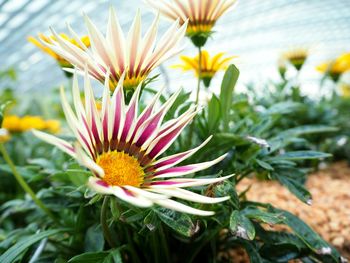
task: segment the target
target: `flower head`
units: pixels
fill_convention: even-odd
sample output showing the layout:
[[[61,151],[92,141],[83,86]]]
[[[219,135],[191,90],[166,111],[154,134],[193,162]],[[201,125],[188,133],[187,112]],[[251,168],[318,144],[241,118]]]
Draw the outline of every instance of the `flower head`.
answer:
[[[42,43],[53,44],[56,40],[57,42],[57,37],[55,36],[44,36],[46,35],[40,33],[37,39],[33,37],[32,36],[28,37],[28,41],[32,43],[43,51],[48,54],[52,57],[58,62],[61,67],[72,67],[72,64],[67,60],[61,56],[56,53],[51,47]],[[66,34],[61,33],[59,36],[69,42],[73,45],[80,49],[87,49],[90,45],[90,41],[87,35],[81,38],[77,41],[77,40],[73,38],[69,38]]]
[[[305,62],[307,58],[308,54],[308,50],[303,48],[296,48],[283,53],[281,58],[287,61],[292,65],[299,71],[301,69]]]
[[[102,112],[98,112],[89,79],[86,72],[85,81],[85,107],[80,99],[79,89],[76,76],[73,81],[73,96],[75,112],[68,103],[62,87],[61,92],[62,106],[69,125],[76,137],[78,142],[75,146],[63,140],[39,131],[34,131],[36,136],[56,146],[76,159],[83,165],[92,171],[94,175],[89,178],[89,187],[101,194],[113,195],[138,207],[149,207],[155,204],[178,211],[201,215],[213,215],[212,211],[205,211],[190,207],[170,199],[173,197],[201,203],[214,203],[224,201],[228,197],[213,198],[200,195],[184,189],[186,187],[205,185],[221,181],[229,177],[215,178],[180,178],[186,175],[205,169],[217,163],[223,159],[225,155],[211,161],[174,167],[192,155],[207,143],[209,139],[197,148],[158,159],[160,155],[166,151],[188,123],[192,120],[196,113],[196,109],[191,108],[176,119],[171,120],[162,124],[164,116],[174,102],[179,92],[174,95],[156,111],[155,105],[160,95],[160,91],[142,112],[138,115],[138,99],[141,88],[141,83],[136,89],[129,105],[124,105],[123,82],[124,75],[122,75],[112,97],[110,96],[108,74],[106,78],[105,88],[102,100]]]
[[[204,45],[207,39],[211,34],[216,21],[236,3],[236,0],[195,0],[197,1],[189,0],[174,0],[170,1],[166,0],[146,0],[152,7],[160,11],[165,16],[173,20],[180,19],[180,23],[184,23],[188,18],[188,25],[186,33],[192,40],[195,45],[200,47]]]
[[[281,58],[280,58],[277,63],[277,65],[278,71],[282,79],[285,79],[285,75],[287,70],[286,63],[285,59]]]
[[[53,34],[58,40],[47,45],[83,73],[86,66],[90,75],[99,81],[104,83],[107,70],[110,72],[110,89],[114,90],[122,74],[125,70],[126,74],[124,84],[124,89],[135,89],[149,74],[152,70],[164,61],[180,52],[179,42],[184,36],[186,28],[186,24],[179,28],[178,21],[174,22],[165,33],[160,40],[156,43],[159,16],[155,18],[145,35],[141,38],[141,16],[138,11],[126,39],[117,18],[115,11],[111,7],[108,22],[106,34],[105,37],[89,18],[85,15],[85,20],[88,30],[91,43],[91,50],[77,48],[68,41],[58,35],[53,30]],[[73,37],[77,34],[69,27]]]
[[[209,53],[204,49],[201,53],[201,71],[200,75],[203,82],[206,87],[209,87],[211,79],[213,78],[217,71],[222,70],[226,70],[228,66],[230,61],[235,57],[233,56],[227,57],[223,57],[225,53],[221,52],[212,57],[210,57]],[[194,57],[180,56],[181,61],[182,60],[183,64],[174,65],[173,68],[179,68],[185,71],[194,71],[197,77],[199,73],[199,55]]]
[[[34,116],[28,115],[21,117],[20,117],[16,115],[7,115],[6,117],[5,115],[3,122],[2,127],[6,129],[10,132],[24,132],[32,129],[43,130],[47,130],[51,132],[52,133],[56,133],[59,131],[60,127],[60,123],[56,120],[49,120],[45,121],[42,117],[38,116]]]
[[[337,82],[342,74],[348,71],[350,71],[350,53],[345,53],[336,58],[335,60],[320,64],[316,68],[318,71],[324,73],[328,75],[336,82]]]

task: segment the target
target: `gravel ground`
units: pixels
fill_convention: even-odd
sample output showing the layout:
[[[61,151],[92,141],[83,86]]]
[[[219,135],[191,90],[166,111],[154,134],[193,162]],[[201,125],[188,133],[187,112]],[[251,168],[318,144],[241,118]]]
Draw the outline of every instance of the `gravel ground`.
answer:
[[[245,179],[239,184],[238,191],[242,191],[251,184],[251,188],[247,195],[248,199],[256,201],[270,203],[275,206],[289,211],[298,216],[306,222],[327,241],[334,245],[341,252],[342,256],[346,258],[350,261],[350,168],[346,162],[339,162],[332,165],[309,176],[308,180],[306,185],[313,197],[313,202],[311,206],[304,204],[296,198],[286,189],[276,182],[258,181],[255,179]],[[247,262],[244,251],[238,250],[234,252],[235,263]]]

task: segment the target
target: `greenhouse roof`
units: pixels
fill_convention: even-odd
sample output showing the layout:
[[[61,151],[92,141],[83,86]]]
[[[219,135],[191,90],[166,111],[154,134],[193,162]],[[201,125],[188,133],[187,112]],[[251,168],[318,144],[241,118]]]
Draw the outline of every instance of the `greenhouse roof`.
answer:
[[[248,0],[240,2],[231,12],[226,14],[220,19],[215,28],[215,33],[208,43],[206,49],[212,52],[224,51],[231,55],[237,55],[236,63],[241,72],[241,83],[266,79],[267,75],[273,78],[277,76],[276,63],[281,52],[291,48],[300,47],[308,48],[311,54],[302,73],[304,80],[311,82],[321,77],[314,69],[318,63],[350,50],[350,1],[342,1],[324,0],[316,1],[294,0],[276,0],[272,1]],[[0,47],[1,69],[10,66],[16,67],[18,74],[18,88],[22,90],[42,90],[49,89],[66,81],[61,71],[53,60],[26,40],[28,36],[35,35],[39,32],[48,33],[50,25],[58,32],[67,32],[66,22],[70,23],[77,33],[86,34],[82,16],[83,12],[87,14],[104,30],[106,23],[109,5],[115,6],[124,31],[128,30],[136,10],[140,8],[145,25],[143,29],[149,24],[154,16],[151,9],[141,0],[116,1],[92,0],[87,1],[79,0],[62,0],[58,1],[42,0],[0,0]],[[183,74],[179,71],[173,71],[169,78],[171,89],[181,85],[188,87],[192,85],[190,73]],[[188,41],[183,52],[188,55],[195,55],[196,51]],[[165,62],[162,67],[166,72],[171,64],[178,62],[178,57]],[[163,19],[160,27],[163,32],[168,22]]]

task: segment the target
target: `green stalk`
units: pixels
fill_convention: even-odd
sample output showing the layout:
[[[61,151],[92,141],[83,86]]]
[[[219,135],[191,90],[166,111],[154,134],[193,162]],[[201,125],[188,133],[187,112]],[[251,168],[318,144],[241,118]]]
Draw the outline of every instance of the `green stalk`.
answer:
[[[199,96],[201,80],[201,59],[202,61],[201,54],[201,47],[198,47],[198,77],[197,86],[195,102],[196,109],[198,108]],[[192,121],[192,123],[190,127],[189,137],[189,145],[192,145],[192,139],[194,130],[195,122],[195,116]]]
[[[9,166],[15,178],[24,191],[28,194],[29,194],[32,199],[37,206],[44,212],[57,224],[59,224],[58,220],[57,219],[51,212],[36,195],[34,192],[19,173],[18,172],[7,151],[3,143],[0,143],[0,151],[2,154],[5,161]]]
[[[162,248],[164,255],[165,258],[164,259],[163,258],[164,262],[168,262],[170,263],[171,261],[168,245],[168,243],[165,235],[164,230],[161,224],[160,224],[158,232],[159,232],[159,240],[162,246]]]
[[[198,254],[204,246],[210,242],[212,242],[214,237],[219,233],[220,229],[216,229],[209,233],[208,235],[200,244],[191,251],[192,252],[190,256],[189,254],[189,258],[187,262],[191,263],[194,262],[195,259]]]
[[[195,103],[198,108],[198,106],[199,96],[201,80],[201,59],[202,61],[201,54],[201,47],[198,47],[198,51],[199,59],[198,64],[199,62],[198,69],[198,80],[197,85],[196,98]]]
[[[112,248],[116,247],[116,246],[112,238],[111,234],[107,221],[107,212],[109,205],[109,196],[105,196],[103,202],[101,210],[100,219],[101,224],[103,232],[103,234],[110,247]]]

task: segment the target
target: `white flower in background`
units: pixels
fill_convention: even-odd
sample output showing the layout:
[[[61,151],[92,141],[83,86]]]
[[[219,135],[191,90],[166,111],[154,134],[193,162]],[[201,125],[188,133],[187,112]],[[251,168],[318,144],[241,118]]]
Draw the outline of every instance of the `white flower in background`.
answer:
[[[62,37],[53,30],[53,33],[56,40],[51,43],[43,43],[82,72],[86,66],[90,75],[104,84],[107,71],[110,71],[110,89],[114,90],[120,78],[121,75],[125,70],[124,89],[133,89],[137,87],[140,82],[147,78],[150,72],[164,61],[179,53],[182,49],[179,45],[185,34],[187,25],[186,22],[179,26],[179,20],[175,21],[168,29],[161,38],[157,41],[157,33],[159,17],[158,14],[144,36],[141,36],[141,17],[140,12],[137,12],[132,25],[126,37],[125,37],[113,8],[111,8],[109,14],[107,28],[105,37],[91,20],[85,14],[85,20],[89,35],[91,46],[91,50],[86,47],[80,40],[77,34],[68,26],[73,37],[82,48],[78,48]],[[67,71],[75,71],[68,69]]]
[[[180,23],[184,25],[188,19],[188,25],[186,33],[192,40],[196,46],[203,46],[210,35],[217,20],[235,4],[237,0],[163,0],[146,0],[154,9],[159,10],[162,14],[170,19],[175,20],[180,19]]]
[[[118,85],[111,97],[109,89],[109,78],[107,73],[102,101],[102,112],[98,111],[88,76],[86,71],[85,80],[85,105],[81,102],[76,74],[73,81],[73,94],[75,113],[68,102],[62,87],[61,92],[62,105],[68,123],[78,142],[74,147],[68,142],[48,134],[38,131],[33,131],[36,136],[56,146],[76,159],[83,165],[91,170],[94,175],[89,178],[89,186],[100,194],[114,195],[120,199],[140,207],[149,207],[155,204],[167,208],[182,212],[206,216],[214,214],[213,212],[196,209],[171,199],[172,197],[200,203],[214,203],[226,201],[229,197],[215,198],[204,196],[182,188],[188,187],[206,185],[222,181],[230,177],[212,178],[183,178],[183,176],[205,169],[223,160],[226,154],[212,161],[180,166],[175,166],[188,158],[205,145],[210,138],[197,147],[188,151],[157,159],[160,155],[166,151],[185,127],[193,118],[197,112],[193,106],[180,116],[162,124],[163,118],[175,100],[179,92],[175,94],[156,111],[155,105],[161,94],[158,93],[140,114],[138,114],[138,100],[141,87],[141,83],[136,89],[129,105],[124,105],[123,83],[124,75],[121,76]]]

